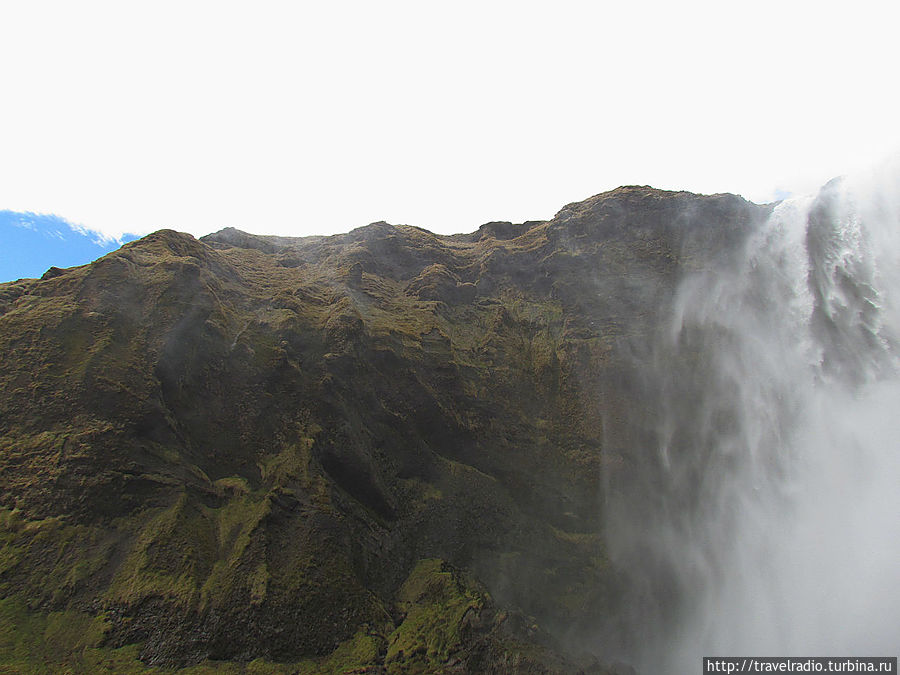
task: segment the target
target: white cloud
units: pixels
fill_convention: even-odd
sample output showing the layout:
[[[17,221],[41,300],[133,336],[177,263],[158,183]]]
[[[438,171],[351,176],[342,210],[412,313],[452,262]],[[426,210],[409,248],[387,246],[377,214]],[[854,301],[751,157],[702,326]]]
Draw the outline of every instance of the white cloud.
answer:
[[[87,227],[78,223],[74,223],[67,220],[63,219],[66,225],[73,231],[90,239],[96,246],[105,247],[113,243],[120,245],[122,244],[122,238],[121,234],[112,234]]]
[[[338,232],[376,220],[412,223],[440,232],[470,231],[486,220],[547,218],[566,203],[627,182],[706,192],[731,191],[764,202],[780,191],[802,192],[900,145],[893,68],[900,59],[884,4],[862,2],[838,8],[809,3],[759,3],[739,9],[731,3],[552,3],[253,3],[160,2],[140,6],[111,2],[37,2],[4,4],[0,18],[6,27],[0,58],[9,65],[0,75],[0,208],[56,213],[112,236],[167,227],[201,234],[230,225],[257,232],[300,234]]]
[[[20,228],[32,230],[36,230],[35,224],[31,221],[20,216],[17,220],[11,222],[12,225]]]

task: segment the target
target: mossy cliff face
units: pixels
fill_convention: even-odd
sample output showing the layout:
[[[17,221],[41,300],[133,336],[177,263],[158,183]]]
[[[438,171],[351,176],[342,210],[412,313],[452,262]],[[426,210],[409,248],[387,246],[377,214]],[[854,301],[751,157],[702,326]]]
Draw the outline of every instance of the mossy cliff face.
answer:
[[[156,232],[93,263],[46,278],[0,285],[0,590],[5,598],[0,659],[28,672],[29,629],[47,634],[62,616],[73,628],[45,658],[95,673],[104,657],[118,669],[233,662],[234,672],[279,672],[282,663],[302,672],[437,672],[460,671],[564,672],[586,666],[558,655],[573,643],[602,655],[605,645],[585,640],[619,613],[623,572],[610,566],[603,545],[603,504],[630,460],[622,425],[636,405],[627,364],[656,323],[681,273],[723,261],[766,210],[729,195],[706,197],[641,188],[622,188],[567,207],[549,222],[487,224],[474,234],[441,237],[413,227],[378,223],[336,237],[289,239],[224,230],[199,240],[171,231]]]

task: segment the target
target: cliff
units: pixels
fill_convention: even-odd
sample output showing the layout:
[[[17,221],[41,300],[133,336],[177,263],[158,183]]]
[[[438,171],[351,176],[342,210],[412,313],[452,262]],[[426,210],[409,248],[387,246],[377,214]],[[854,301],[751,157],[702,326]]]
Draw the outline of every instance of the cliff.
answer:
[[[418,228],[376,223],[339,236],[298,238],[257,236],[229,229],[198,239],[172,231],[158,231],[87,265],[0,286],[0,661],[24,673],[66,665],[80,672],[139,672],[146,666],[191,667],[200,672],[614,672],[602,663],[617,629],[628,573],[610,563],[604,542],[604,506],[635,461],[633,411],[640,408],[631,365],[684,273],[724,263],[769,209],[730,195],[707,196],[627,186],[565,207],[551,221],[486,224],[470,235],[438,236]]]

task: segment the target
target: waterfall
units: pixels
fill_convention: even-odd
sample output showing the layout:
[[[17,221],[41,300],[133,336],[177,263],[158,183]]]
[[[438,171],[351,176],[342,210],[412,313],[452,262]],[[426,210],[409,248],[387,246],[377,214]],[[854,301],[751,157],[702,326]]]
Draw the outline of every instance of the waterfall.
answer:
[[[679,283],[669,317],[639,369],[647,406],[634,425],[645,430],[639,450],[641,473],[610,512],[610,544],[614,559],[631,577],[630,657],[644,673],[699,673],[702,656],[755,655],[777,656],[894,655],[900,642],[900,309],[900,172],[895,164],[861,177],[832,180],[814,197],[790,199],[777,205],[767,223],[749,236],[736,263],[692,274]]]

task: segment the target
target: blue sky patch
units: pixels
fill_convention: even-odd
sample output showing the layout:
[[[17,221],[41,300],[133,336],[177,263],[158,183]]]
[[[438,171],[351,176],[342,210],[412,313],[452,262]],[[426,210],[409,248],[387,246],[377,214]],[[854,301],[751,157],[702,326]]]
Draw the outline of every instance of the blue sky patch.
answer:
[[[0,283],[21,278],[39,278],[52,266],[64,268],[86,264],[120,247],[123,243],[137,239],[136,235],[125,234],[120,240],[112,239],[69,222],[59,216],[0,210]]]

